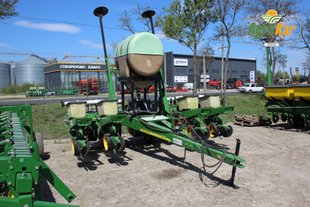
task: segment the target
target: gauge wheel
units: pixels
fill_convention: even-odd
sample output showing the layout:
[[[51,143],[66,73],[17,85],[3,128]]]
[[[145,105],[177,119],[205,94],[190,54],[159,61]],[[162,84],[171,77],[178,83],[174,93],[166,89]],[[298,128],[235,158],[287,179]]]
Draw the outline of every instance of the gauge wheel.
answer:
[[[102,141],[103,143],[103,147],[106,153],[107,152],[112,151],[113,149],[113,143],[109,135],[108,134],[104,134]]]
[[[8,191],[7,196],[9,198],[15,198],[14,194],[10,191]]]
[[[79,151],[79,147],[77,142],[75,138],[72,138],[71,141],[71,146],[72,154],[75,156],[79,156],[80,155]]]
[[[211,122],[208,126],[210,132],[210,136],[211,138],[215,138],[215,137],[219,136],[220,131],[219,130],[218,126],[215,125],[215,123]]]
[[[185,126],[184,132],[190,135],[191,137],[192,135],[192,128],[188,126],[186,128]]]

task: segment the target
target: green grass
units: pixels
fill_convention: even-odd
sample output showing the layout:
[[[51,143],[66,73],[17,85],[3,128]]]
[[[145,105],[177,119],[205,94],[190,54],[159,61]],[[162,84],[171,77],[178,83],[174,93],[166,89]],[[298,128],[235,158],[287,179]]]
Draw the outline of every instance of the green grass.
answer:
[[[234,115],[240,115],[242,114],[251,115],[253,114],[263,116],[268,116],[268,113],[265,108],[265,102],[264,97],[260,94],[239,94],[235,95],[231,95],[227,96],[227,106],[234,106],[234,111],[232,112],[221,115],[225,123],[234,121]]]
[[[44,139],[55,139],[55,141],[65,138],[70,138],[66,125],[64,121],[64,117],[66,113],[66,108],[62,108],[59,103],[52,103],[54,104],[40,105],[34,105],[33,110],[34,130],[37,132],[41,132]],[[234,121],[234,115],[239,114],[246,114],[250,115],[255,114],[264,116],[268,116],[268,114],[264,107],[265,103],[263,97],[259,94],[239,94],[235,95],[231,95],[227,96],[227,105],[235,107],[233,112],[228,113],[221,115],[225,123]],[[124,132],[126,131],[126,127],[124,127]]]
[[[32,107],[33,111],[32,113],[33,117],[33,122],[34,130],[37,132],[41,132],[42,136],[46,139],[57,139],[70,138],[70,136],[67,130],[66,125],[64,121],[64,117],[66,113],[66,108],[62,108],[59,103],[51,103],[53,104],[41,105],[35,105]]]

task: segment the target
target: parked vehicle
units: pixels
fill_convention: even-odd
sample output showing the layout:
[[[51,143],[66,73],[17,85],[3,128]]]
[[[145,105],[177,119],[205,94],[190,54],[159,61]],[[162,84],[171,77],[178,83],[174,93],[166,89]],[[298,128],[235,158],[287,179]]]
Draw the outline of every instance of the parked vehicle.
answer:
[[[248,83],[244,84],[241,88],[240,86],[238,89],[241,93],[261,93],[265,91],[264,87],[261,86],[260,87],[258,83]]]
[[[56,95],[55,91],[46,91],[46,95],[48,96],[52,96]]]
[[[184,83],[184,85],[183,86],[188,88],[188,90],[193,90],[193,83]]]
[[[215,80],[210,80],[206,83],[210,86],[215,87],[219,89],[221,84],[221,81],[219,80],[213,79]]]

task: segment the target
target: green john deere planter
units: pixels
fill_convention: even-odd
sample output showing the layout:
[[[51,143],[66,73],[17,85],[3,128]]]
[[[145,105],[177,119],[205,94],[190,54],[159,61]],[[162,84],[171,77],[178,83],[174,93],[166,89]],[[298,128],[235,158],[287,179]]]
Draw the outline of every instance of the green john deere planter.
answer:
[[[277,123],[281,118],[281,121],[288,123],[291,127],[305,127],[310,128],[310,85],[291,85],[287,86],[276,86],[266,87],[266,94],[267,102],[266,107],[268,112],[272,115],[272,119],[273,123]]]
[[[0,207],[60,207],[73,206],[75,205],[60,204],[42,201],[42,195],[43,189],[41,189],[40,180],[45,179],[70,203],[76,196],[45,163],[39,156],[43,156],[44,150],[42,137],[38,133],[34,133],[32,126],[31,106],[22,106],[12,106],[8,107],[2,106],[0,108]]]
[[[74,155],[82,159],[90,151],[92,142],[99,141],[106,152],[118,153],[124,149],[126,143],[122,137],[122,127],[127,127],[129,132],[134,136],[139,135],[147,139],[159,139],[167,143],[171,143],[189,150],[209,156],[220,161],[217,166],[226,163],[234,167],[231,179],[233,185],[236,168],[243,168],[244,159],[239,156],[240,141],[237,141],[235,153],[230,153],[228,149],[214,143],[216,137],[229,137],[233,132],[232,127],[223,123],[219,115],[233,110],[233,107],[225,107],[221,106],[219,98],[206,96],[198,97],[183,97],[179,99],[168,99],[162,71],[164,56],[163,47],[159,38],[154,34],[145,32],[137,33],[123,40],[116,46],[115,63],[118,70],[118,77],[121,87],[121,99],[116,101],[114,84],[112,80],[112,74],[108,61],[103,31],[101,27],[109,84],[109,100],[82,101],[76,101],[61,103],[69,109],[66,118],[66,123],[72,138],[72,151]],[[102,27],[102,17],[107,13],[107,8],[99,7],[93,12],[99,18]],[[151,15],[156,12],[148,11],[143,15],[151,19]],[[146,92],[151,86],[155,88],[153,95]],[[129,90],[129,95],[125,97],[125,89]],[[207,166],[202,159],[203,167]]]

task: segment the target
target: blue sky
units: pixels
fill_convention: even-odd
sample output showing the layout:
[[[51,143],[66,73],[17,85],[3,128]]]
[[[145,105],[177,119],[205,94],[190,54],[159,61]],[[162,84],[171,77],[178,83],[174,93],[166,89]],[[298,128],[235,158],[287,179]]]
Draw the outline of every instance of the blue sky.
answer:
[[[119,26],[119,18],[122,11],[133,7],[138,3],[149,6],[156,11],[165,6],[167,7],[172,1],[136,0],[93,0],[89,1],[83,0],[19,0],[17,7],[19,16],[8,19],[4,22],[0,23],[0,61],[17,60],[26,58],[22,56],[3,55],[3,53],[11,52],[16,53],[34,53],[40,56],[48,58],[57,57],[59,61],[66,55],[92,55],[99,56],[103,54],[99,26],[98,18],[93,15],[94,8],[103,5],[109,8],[109,14],[103,18],[105,29],[106,41],[108,45],[109,54],[113,54],[111,44],[119,41],[131,33],[117,29]],[[260,45],[246,44],[239,38],[232,41],[231,57],[244,58],[257,58],[257,69],[264,70],[264,48]],[[297,67],[302,68],[302,63],[306,58],[306,50],[295,49],[282,46],[281,51],[288,56],[287,71],[289,67]],[[171,51],[182,54],[192,54],[190,50],[173,40],[167,40],[163,38],[163,34],[157,29],[164,45],[165,51]],[[303,0],[298,8],[302,12],[310,12],[310,1]],[[215,55],[220,56],[222,52],[218,49],[220,46],[220,42],[210,42],[211,46],[215,49]],[[211,36],[213,33],[211,26],[207,31],[207,36]],[[61,23],[61,22],[78,23],[74,24]],[[138,24],[138,29],[144,30]],[[54,20],[57,22],[48,21],[46,20]]]

